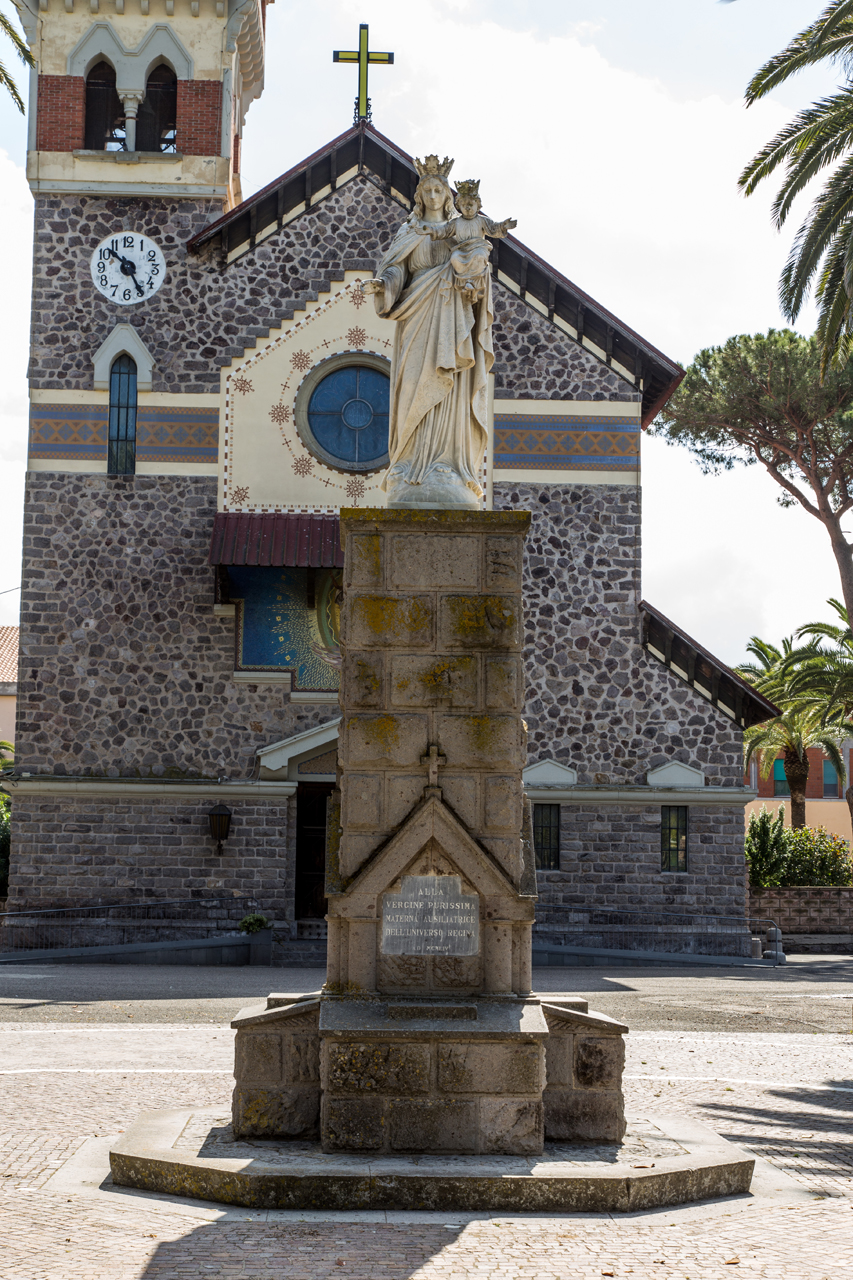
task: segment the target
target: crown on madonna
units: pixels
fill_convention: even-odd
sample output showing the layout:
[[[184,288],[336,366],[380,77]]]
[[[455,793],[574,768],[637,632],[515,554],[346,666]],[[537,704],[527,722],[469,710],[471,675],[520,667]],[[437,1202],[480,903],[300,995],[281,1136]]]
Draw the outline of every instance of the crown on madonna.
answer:
[[[415,167],[419,177],[436,176],[446,178],[453,166],[454,160],[447,157],[441,162],[436,154],[426,156],[423,161],[415,158]]]
[[[463,180],[458,183],[457,188],[457,197],[475,197],[479,199],[479,190],[480,180]]]

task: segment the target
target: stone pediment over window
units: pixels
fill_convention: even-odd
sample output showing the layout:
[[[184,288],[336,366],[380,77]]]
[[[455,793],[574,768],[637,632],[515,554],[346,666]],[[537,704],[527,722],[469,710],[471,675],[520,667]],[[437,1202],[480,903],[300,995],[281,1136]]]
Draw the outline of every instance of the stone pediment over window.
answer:
[[[533,789],[537,790],[551,788],[560,789],[577,785],[577,771],[550,758],[527,767],[523,772],[523,782],[526,789]]]
[[[326,769],[331,763],[332,753],[336,754],[340,721],[340,716],[323,724],[262,748],[256,752],[259,763],[261,779],[298,781],[300,777],[309,780],[326,780]],[[324,769],[323,775],[310,773],[308,767],[313,760]],[[327,774],[333,781],[335,774],[335,767],[333,763]]]
[[[649,771],[647,775],[647,784],[654,787],[683,788],[691,789],[705,787],[705,773],[701,770],[678,761],[673,761]]]
[[[93,363],[94,369],[93,385],[95,390],[109,390],[110,372],[114,360],[120,355],[127,354],[135,361],[137,370],[136,380],[137,390],[143,392],[152,390],[155,363],[153,357],[140,336],[131,324],[123,323],[116,325],[94,355]]]
[[[116,71],[116,89],[119,95],[135,93],[144,95],[149,72],[161,62],[166,62],[175,73],[178,79],[189,80],[193,79],[193,60],[169,25],[162,23],[155,24],[135,49],[126,48],[110,23],[98,22],[92,25],[70,53],[67,60],[67,75],[85,77],[93,65],[105,57]]]

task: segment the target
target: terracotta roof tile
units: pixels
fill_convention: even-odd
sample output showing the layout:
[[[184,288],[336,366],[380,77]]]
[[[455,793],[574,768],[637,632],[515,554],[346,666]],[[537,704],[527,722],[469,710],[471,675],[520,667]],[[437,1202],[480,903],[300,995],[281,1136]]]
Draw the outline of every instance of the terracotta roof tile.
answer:
[[[16,682],[18,670],[19,626],[8,626],[0,626],[0,683]]]

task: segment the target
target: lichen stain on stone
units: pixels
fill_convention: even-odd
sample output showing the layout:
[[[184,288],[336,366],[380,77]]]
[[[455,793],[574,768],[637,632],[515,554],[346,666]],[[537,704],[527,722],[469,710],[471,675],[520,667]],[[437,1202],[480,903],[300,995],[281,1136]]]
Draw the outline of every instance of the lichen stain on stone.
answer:
[[[473,664],[473,658],[469,656],[450,659],[441,659],[428,669],[419,673],[417,677],[426,690],[434,692],[442,688],[448,688],[451,683],[450,677],[455,673],[470,671]],[[402,688],[403,684],[398,684],[398,688]]]
[[[361,565],[373,579],[378,580],[381,575],[381,562],[380,539],[379,534],[364,534],[355,539],[354,548],[355,554],[358,558]]]
[[[479,633],[493,634],[506,631],[514,625],[516,618],[516,612],[511,601],[502,596],[486,596],[478,597],[471,596],[450,599],[448,603],[453,619],[453,631],[461,638],[475,637]]]
[[[398,636],[425,630],[431,624],[431,610],[427,602],[417,598],[406,600],[378,596],[360,596],[355,599],[354,607],[364,625],[378,637]]]
[[[499,740],[501,723],[490,716],[469,716],[462,719],[469,733],[472,744],[477,751],[484,753],[495,749]]]
[[[351,725],[358,724],[366,740],[380,746],[387,752],[397,747],[399,743],[399,722],[396,716],[387,714],[370,717],[365,717],[351,723]]]
[[[364,695],[377,693],[380,688],[380,679],[376,672],[376,669],[362,659],[358,659],[356,663],[356,680],[362,687],[362,694]]]

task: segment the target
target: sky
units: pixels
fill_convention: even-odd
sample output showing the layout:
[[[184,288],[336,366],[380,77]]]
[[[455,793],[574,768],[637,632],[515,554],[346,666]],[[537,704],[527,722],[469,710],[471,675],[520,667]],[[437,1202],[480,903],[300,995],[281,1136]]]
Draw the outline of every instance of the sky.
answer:
[[[246,117],[242,162],[244,195],[250,194],[346,129],[351,124],[356,72],[331,60],[333,48],[355,48],[359,22],[369,22],[371,48],[395,51],[395,64],[370,70],[374,125],[408,153],[454,155],[456,176],[479,176],[486,209],[493,217],[518,219],[517,237],[667,355],[686,365],[697,351],[731,336],[784,325],[777,303],[777,279],[806,202],[781,235],[769,223],[772,187],[745,200],[735,185],[745,163],[801,107],[835,87],[832,68],[812,69],[747,111],[742,91],[756,69],[823,10],[823,0],[425,0],[413,5],[394,0],[279,0],[268,10],[266,88]],[[824,527],[802,510],[780,508],[775,484],[755,466],[720,477],[704,477],[687,452],[647,438],[643,441],[643,596],[724,661],[739,663],[753,633],[774,641],[811,619],[831,616],[825,600],[841,592]],[[17,622],[21,519],[26,448],[27,361],[33,206],[24,176],[25,124],[6,97],[0,98],[0,227],[4,305],[0,310],[0,503],[4,515],[0,579],[0,624]],[[814,329],[814,311],[808,307],[797,323],[803,333]]]

